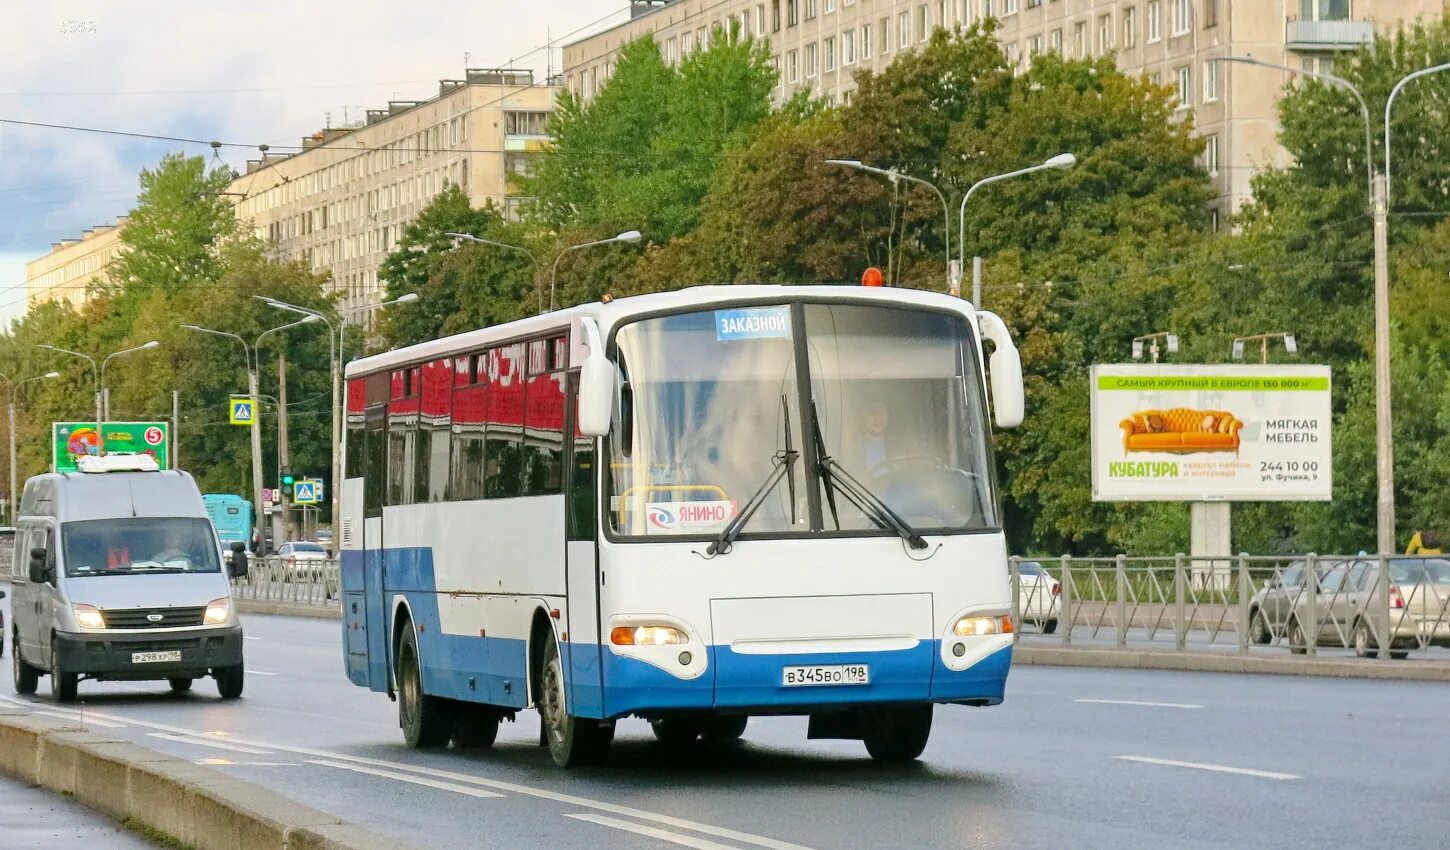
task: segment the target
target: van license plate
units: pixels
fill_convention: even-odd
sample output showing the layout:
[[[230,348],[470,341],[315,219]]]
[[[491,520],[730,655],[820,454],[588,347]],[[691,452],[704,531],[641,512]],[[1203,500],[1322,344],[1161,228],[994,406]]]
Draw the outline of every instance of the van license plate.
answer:
[[[176,662],[181,662],[181,652],[179,651],[166,651],[138,652],[132,653],[131,659],[133,664]]]
[[[857,665],[826,665],[788,666],[783,668],[782,686],[855,685],[869,684],[869,665],[859,664]]]

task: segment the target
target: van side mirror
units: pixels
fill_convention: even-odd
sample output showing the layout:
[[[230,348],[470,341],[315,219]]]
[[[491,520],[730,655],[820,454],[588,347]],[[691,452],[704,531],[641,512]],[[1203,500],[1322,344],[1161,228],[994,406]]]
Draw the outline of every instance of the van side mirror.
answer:
[[[231,557],[229,565],[229,575],[233,578],[247,577],[249,570],[248,557],[245,544],[240,542],[233,542],[231,546]]]
[[[40,547],[30,549],[30,559],[28,567],[28,578],[31,583],[47,583],[50,579],[50,573],[47,563],[47,549]]]
[[[979,326],[983,337],[993,342],[995,348],[989,360],[989,368],[993,409],[996,423],[999,428],[1015,428],[1022,423],[1024,416],[1025,398],[1020,355],[1003,320],[993,312],[979,311]]]
[[[597,326],[593,319],[587,317],[581,320],[581,325],[589,353],[581,368],[577,412],[577,429],[586,436],[597,437],[607,435],[610,424],[615,383],[615,370],[605,355],[603,342]]]

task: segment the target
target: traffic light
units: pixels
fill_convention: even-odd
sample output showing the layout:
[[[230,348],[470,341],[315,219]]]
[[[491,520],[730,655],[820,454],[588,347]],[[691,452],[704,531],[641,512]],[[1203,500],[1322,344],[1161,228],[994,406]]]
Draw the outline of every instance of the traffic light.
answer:
[[[289,469],[283,468],[281,476],[281,488],[284,495],[289,499],[293,494],[293,486],[296,479]]]

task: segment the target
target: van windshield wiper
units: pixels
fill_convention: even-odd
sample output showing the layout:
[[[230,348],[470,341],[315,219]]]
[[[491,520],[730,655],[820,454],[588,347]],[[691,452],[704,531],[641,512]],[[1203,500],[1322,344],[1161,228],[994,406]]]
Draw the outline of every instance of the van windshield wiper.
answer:
[[[706,555],[712,557],[718,554],[728,554],[731,550],[734,542],[750,519],[777,485],[781,479],[789,475],[799,455],[797,451],[786,449],[775,453],[772,462],[772,470],[762,485],[746,503],[739,512],[706,549]]]
[[[892,531],[902,538],[912,549],[925,549],[929,544],[920,534],[883,500],[847,472],[827,451],[820,428],[818,411],[812,399],[813,439],[817,453],[817,471],[827,488],[827,496],[832,516],[838,530],[840,526],[834,494],[838,492],[881,528]]]

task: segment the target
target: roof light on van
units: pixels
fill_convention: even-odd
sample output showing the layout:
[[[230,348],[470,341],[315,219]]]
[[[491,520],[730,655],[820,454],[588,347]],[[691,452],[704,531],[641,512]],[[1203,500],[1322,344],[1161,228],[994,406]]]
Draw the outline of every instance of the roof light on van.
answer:
[[[102,456],[82,456],[77,462],[77,470],[83,473],[142,472],[160,471],[159,465],[154,457],[144,454],[113,454]]]

